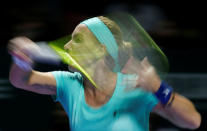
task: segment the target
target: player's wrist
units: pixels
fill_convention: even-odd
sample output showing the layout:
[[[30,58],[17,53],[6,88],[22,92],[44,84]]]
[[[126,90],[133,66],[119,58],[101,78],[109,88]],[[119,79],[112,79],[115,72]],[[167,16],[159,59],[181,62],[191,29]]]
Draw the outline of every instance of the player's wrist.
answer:
[[[162,81],[160,79],[156,79],[154,80],[155,82],[154,81],[153,85],[151,89],[151,92],[156,93],[159,89],[161,85]]]
[[[159,89],[155,92],[154,93],[155,95],[163,106],[171,105],[174,99],[174,97],[173,88],[166,83],[165,81],[161,81],[161,83]]]

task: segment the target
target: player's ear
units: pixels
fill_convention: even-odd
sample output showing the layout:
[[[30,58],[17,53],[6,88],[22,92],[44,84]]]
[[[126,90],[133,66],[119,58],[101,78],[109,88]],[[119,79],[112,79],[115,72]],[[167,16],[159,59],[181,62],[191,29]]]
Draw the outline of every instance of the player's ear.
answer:
[[[101,43],[101,47],[104,48],[106,48],[105,44]]]

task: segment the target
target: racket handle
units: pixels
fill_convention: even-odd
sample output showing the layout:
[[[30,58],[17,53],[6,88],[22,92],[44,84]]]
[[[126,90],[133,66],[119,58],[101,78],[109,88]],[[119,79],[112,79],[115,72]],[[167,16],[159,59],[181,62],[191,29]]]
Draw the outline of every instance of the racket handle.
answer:
[[[31,56],[30,56],[32,60],[33,60],[35,65],[34,68],[36,70],[41,71],[45,71],[62,70],[68,70],[68,65],[63,63],[62,60],[56,52],[45,42],[38,42],[36,43],[40,48],[40,50],[33,52],[31,52]]]
[[[12,58],[15,64],[21,68],[22,70],[29,71],[33,69],[36,70],[45,72],[44,71],[62,70],[68,70],[68,65],[63,63],[61,59],[51,47],[45,42],[38,42],[36,43],[39,47],[39,49],[34,49],[30,51],[29,52],[28,57],[33,61],[31,62],[23,57],[24,56],[19,55],[19,54],[12,51],[7,52],[12,56]]]
[[[56,52],[45,42],[39,42],[35,43],[41,48],[39,50],[31,51],[30,54],[30,58],[36,63],[42,63],[55,65],[59,65],[61,63],[61,59],[57,53],[56,55]]]

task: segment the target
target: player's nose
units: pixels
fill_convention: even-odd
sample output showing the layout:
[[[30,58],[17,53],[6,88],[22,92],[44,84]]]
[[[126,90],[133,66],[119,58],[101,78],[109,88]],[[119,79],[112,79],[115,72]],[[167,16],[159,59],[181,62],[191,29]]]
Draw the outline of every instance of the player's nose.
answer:
[[[71,39],[69,42],[64,45],[64,49],[67,50],[69,50],[71,45],[71,41],[72,43]]]

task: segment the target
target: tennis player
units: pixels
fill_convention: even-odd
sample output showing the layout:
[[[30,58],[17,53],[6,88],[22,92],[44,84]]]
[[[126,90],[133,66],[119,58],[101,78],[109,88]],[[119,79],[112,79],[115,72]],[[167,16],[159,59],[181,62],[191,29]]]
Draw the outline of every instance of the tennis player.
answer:
[[[12,54],[14,62],[10,71],[10,81],[15,87],[41,94],[56,96],[56,101],[60,102],[68,116],[71,130],[78,131],[91,131],[95,130],[99,131],[103,130],[112,131],[149,131],[149,118],[151,111],[163,117],[179,127],[190,129],[195,129],[199,127],[201,122],[201,117],[190,100],[173,91],[172,87],[171,87],[157,75],[156,71],[146,57],[141,61],[138,72],[139,76],[122,72],[126,66],[121,64],[117,54],[117,46],[121,41],[121,35],[119,27],[111,20],[106,17],[101,16],[88,19],[80,23],[75,29],[72,34],[72,38],[64,47],[78,64],[91,76],[93,82],[84,74],[78,71],[72,72],[62,71],[44,72],[40,72],[33,70],[33,60],[30,53],[35,50],[39,50],[39,47],[32,41],[28,38],[24,37],[17,37],[10,40],[9,51]],[[136,80],[135,89],[126,91],[125,81],[131,79]],[[88,51],[87,48],[94,48]],[[123,63],[128,63],[126,57],[125,62]],[[94,55],[86,55],[88,54],[96,54]]]

